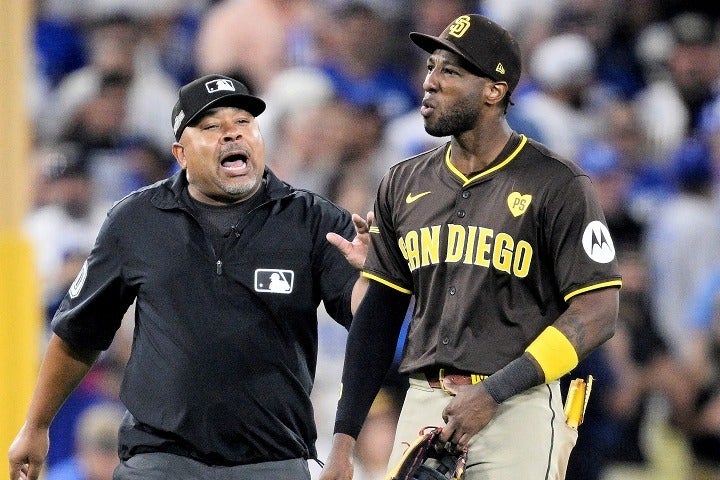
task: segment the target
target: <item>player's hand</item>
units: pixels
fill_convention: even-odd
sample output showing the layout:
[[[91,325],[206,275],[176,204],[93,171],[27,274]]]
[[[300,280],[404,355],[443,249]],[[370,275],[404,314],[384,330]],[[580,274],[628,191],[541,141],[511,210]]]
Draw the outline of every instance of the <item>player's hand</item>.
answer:
[[[22,428],[8,450],[10,480],[36,480],[38,479],[49,450],[49,434],[48,429],[35,429],[29,428],[26,423]]]
[[[355,441],[352,437],[340,433],[336,433],[333,438],[333,442],[331,450],[326,463],[320,475],[319,480],[352,480],[354,473],[354,468],[352,460],[353,452]]]
[[[369,230],[374,220],[374,216],[373,212],[368,212],[367,219],[363,219],[359,214],[352,214],[352,218],[356,231],[356,236],[351,243],[341,236],[333,232],[329,232],[326,236],[327,240],[339,250],[350,264],[358,270],[362,269],[366,258],[370,242],[370,237]]]
[[[442,429],[440,439],[444,442],[449,441],[461,448],[467,447],[470,439],[489,423],[496,413],[498,405],[486,390],[482,383],[474,385],[460,385],[454,384],[446,377],[444,383],[444,388],[455,395],[442,412],[442,416],[446,424]]]

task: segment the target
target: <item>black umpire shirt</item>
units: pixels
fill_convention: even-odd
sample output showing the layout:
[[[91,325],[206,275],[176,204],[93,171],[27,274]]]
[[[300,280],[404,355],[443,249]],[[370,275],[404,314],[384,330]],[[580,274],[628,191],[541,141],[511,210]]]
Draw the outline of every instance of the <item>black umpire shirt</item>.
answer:
[[[184,172],[128,195],[111,209],[91,253],[51,323],[56,335],[77,348],[107,350],[129,306],[136,300],[134,340],[120,395],[129,412],[120,430],[120,455],[124,460],[137,453],[157,451],[186,455],[210,464],[233,465],[297,458],[316,458],[316,432],[310,394],[314,378],[318,346],[317,307],[322,300],[328,313],[338,322],[349,327],[351,291],[358,274],[324,237],[331,230],[350,240],[356,234],[349,214],[318,195],[290,187],[266,169],[267,199],[239,219],[218,252],[181,195],[188,185]]]

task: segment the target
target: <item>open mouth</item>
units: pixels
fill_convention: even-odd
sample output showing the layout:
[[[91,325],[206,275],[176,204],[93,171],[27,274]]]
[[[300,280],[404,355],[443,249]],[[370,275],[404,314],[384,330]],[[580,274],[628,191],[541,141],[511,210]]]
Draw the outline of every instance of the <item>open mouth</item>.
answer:
[[[226,169],[235,170],[241,170],[247,168],[247,162],[248,158],[246,154],[242,153],[234,153],[227,156],[221,159],[221,166]]]

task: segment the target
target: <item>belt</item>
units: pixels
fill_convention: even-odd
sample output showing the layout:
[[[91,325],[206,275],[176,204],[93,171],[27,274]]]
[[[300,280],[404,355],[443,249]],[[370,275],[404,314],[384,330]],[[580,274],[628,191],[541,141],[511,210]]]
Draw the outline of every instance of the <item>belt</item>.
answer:
[[[473,385],[481,382],[489,376],[464,372],[460,372],[443,368],[438,369],[424,370],[423,372],[430,387],[444,390],[443,382],[447,380],[451,383],[457,385]]]

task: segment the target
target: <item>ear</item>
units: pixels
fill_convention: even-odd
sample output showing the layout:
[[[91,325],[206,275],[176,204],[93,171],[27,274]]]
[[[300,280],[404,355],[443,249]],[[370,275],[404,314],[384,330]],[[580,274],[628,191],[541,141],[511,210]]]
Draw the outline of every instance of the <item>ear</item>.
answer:
[[[499,82],[488,82],[487,87],[486,101],[490,104],[496,104],[502,101],[502,100],[507,94],[509,88],[507,83],[503,81]]]
[[[184,149],[183,145],[176,141],[172,146],[172,153],[178,163],[182,169],[185,169],[187,164],[185,156]]]

